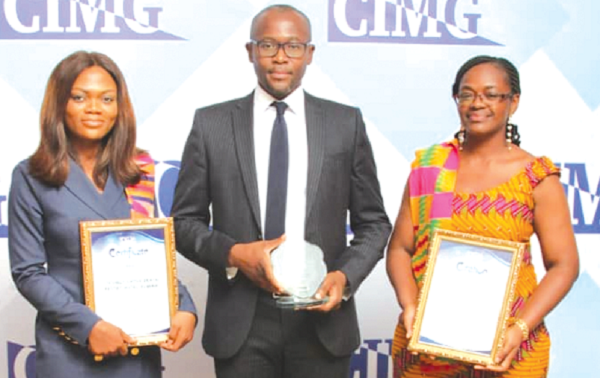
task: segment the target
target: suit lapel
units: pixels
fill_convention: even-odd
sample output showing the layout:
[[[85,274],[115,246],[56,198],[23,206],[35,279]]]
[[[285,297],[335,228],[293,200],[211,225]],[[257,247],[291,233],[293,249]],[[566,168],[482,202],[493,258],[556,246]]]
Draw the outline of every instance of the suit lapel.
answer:
[[[324,157],[324,139],[325,115],[318,99],[305,92],[305,107],[307,132],[308,154],[307,194],[306,203],[306,220],[308,220],[311,209],[315,201]]]
[[[244,184],[246,195],[251,207],[254,218],[259,229],[262,229],[261,224],[259,198],[256,169],[254,147],[253,122],[253,100],[254,92],[243,98],[238,102],[236,107],[233,112],[233,131],[238,161]]]
[[[64,185],[67,190],[89,208],[101,217],[105,219],[110,219],[105,203],[99,193],[80,167],[71,158],[70,161],[69,174]],[[109,186],[107,182],[107,187]]]

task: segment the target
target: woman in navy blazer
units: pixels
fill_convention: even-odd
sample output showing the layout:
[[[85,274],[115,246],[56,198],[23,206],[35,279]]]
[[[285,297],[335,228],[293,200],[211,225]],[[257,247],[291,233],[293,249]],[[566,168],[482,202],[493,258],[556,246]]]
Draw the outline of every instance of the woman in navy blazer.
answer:
[[[148,171],[136,162],[149,159],[146,153],[136,148],[135,118],[123,75],[114,62],[105,55],[80,51],[69,56],[59,63],[51,74],[46,90],[41,112],[41,141],[39,147],[29,159],[18,164],[13,173],[9,202],[9,252],[12,276],[19,291],[38,311],[36,321],[36,371],[38,377],[53,378],[78,377],[161,377],[162,365],[159,347],[143,347],[137,356],[128,355],[127,343],[132,339],[117,327],[103,320],[84,304],[79,222],[85,220],[119,219],[130,218],[132,213],[131,205],[125,189],[143,180],[151,181]],[[169,340],[161,345],[164,349],[176,351],[191,340],[196,322],[195,308],[187,289],[179,284],[179,310],[172,320]],[[95,362],[95,354],[105,356],[102,362]]]

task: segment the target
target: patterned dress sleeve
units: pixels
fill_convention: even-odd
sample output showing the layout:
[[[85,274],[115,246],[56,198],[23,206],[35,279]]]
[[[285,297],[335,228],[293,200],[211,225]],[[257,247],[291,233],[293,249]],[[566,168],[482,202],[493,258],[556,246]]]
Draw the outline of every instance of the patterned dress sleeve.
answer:
[[[543,179],[550,175],[556,175],[560,176],[560,170],[547,156],[543,156],[537,158],[529,164],[526,169],[526,172],[530,182],[532,189],[536,187]]]

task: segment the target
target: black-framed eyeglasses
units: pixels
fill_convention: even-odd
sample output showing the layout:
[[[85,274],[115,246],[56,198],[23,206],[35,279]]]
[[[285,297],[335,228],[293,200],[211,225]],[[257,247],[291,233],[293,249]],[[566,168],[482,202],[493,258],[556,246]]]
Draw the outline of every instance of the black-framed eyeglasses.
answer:
[[[503,93],[489,92],[479,93],[467,91],[458,93],[454,98],[456,102],[461,105],[474,103],[475,99],[477,98],[486,103],[497,103],[512,97],[513,93]]]
[[[299,58],[303,57],[310,43],[292,42],[279,43],[274,41],[266,40],[259,41],[251,40],[251,42],[257,46],[258,53],[260,57],[275,57],[282,47],[286,55],[290,58]]]

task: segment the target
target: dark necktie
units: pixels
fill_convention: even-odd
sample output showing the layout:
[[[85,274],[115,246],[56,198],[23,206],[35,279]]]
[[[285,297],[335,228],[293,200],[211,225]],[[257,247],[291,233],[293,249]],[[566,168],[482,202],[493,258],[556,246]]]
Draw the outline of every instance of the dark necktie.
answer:
[[[276,109],[277,113],[271,136],[268,181],[266,213],[265,226],[265,240],[273,239],[278,237],[285,233],[285,221],[287,194],[288,168],[289,159],[287,126],[284,117],[284,113],[287,107],[286,103],[278,101],[272,104]]]

